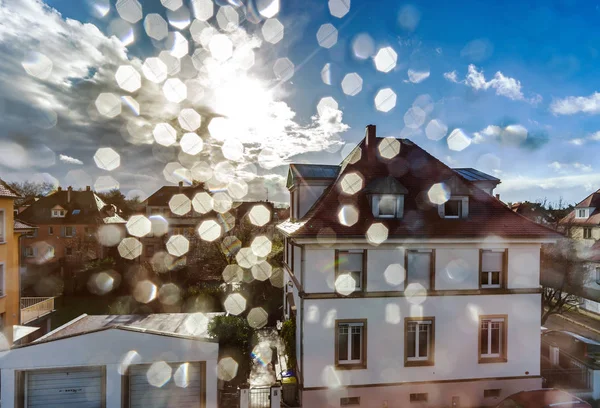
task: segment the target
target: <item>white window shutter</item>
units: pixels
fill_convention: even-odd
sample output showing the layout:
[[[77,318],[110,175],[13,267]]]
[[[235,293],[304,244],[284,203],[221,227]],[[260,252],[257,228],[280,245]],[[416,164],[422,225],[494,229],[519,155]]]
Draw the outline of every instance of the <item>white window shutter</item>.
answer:
[[[401,195],[397,196],[397,201],[396,218],[401,218],[403,217],[404,199],[404,195]]]
[[[374,217],[378,217],[379,215],[379,206],[380,196],[377,195],[373,195],[372,198],[372,212]]]
[[[468,204],[469,202],[468,197],[463,197],[462,200],[462,211],[461,218],[467,218],[468,216],[469,211]]]

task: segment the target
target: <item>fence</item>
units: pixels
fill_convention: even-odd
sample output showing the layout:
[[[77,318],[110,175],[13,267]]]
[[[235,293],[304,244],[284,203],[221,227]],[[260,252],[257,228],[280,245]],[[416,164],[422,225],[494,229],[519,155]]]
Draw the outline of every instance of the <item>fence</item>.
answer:
[[[239,388],[239,408],[281,408],[281,384],[277,384],[272,386],[254,387],[250,388],[246,386]]]
[[[23,297],[20,304],[21,310],[21,324],[26,324],[50,313],[54,312],[54,297]]]
[[[594,370],[586,365],[586,363],[571,355],[559,349],[556,349],[543,342],[542,345],[542,364],[541,375],[546,381],[545,386],[567,389],[591,391],[593,388],[593,376]],[[554,349],[555,356],[550,356]]]
[[[271,389],[270,385],[265,387],[256,387],[250,388],[250,401],[249,408],[270,408],[270,399]]]

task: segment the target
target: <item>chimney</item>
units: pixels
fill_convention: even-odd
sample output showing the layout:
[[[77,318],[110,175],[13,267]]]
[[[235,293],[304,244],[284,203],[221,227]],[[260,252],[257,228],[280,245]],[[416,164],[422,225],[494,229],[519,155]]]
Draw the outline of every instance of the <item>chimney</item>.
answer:
[[[69,186],[67,190],[67,203],[70,203],[71,200],[72,186]]]
[[[179,194],[180,193],[182,193],[183,187],[183,181],[180,181],[178,184],[179,189],[178,187]]]
[[[60,191],[58,192],[62,191],[62,187],[60,186],[58,186],[57,191]]]
[[[495,194],[496,199],[499,200],[500,200],[500,194]]]
[[[86,191],[91,191],[91,187],[90,186],[86,186]]]
[[[375,158],[376,152],[376,126],[371,124],[366,126],[365,141],[366,151],[368,162],[373,162]]]

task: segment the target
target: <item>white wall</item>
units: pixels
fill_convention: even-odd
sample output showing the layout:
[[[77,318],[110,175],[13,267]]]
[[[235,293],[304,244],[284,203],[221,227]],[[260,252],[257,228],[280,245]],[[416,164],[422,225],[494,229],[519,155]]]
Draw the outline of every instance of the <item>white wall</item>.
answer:
[[[123,358],[129,351],[136,351],[140,357],[134,360],[134,364],[148,364],[156,361],[179,362],[206,361],[207,373],[207,407],[214,407],[217,403],[217,386],[216,367],[218,356],[218,344],[146,333],[140,333],[115,329],[110,329],[73,337],[14,349],[0,354],[0,365],[2,386],[1,403],[2,408],[14,408],[15,397],[14,378],[15,370],[28,370],[35,369],[102,365],[106,366],[107,380],[107,407],[118,407],[121,403],[121,377],[118,371]]]
[[[532,376],[539,375],[540,363],[540,294],[524,294],[504,296],[486,295],[464,296],[443,296],[429,297],[420,305],[412,305],[407,298],[332,299],[326,300],[305,300],[305,310],[313,310],[305,314],[304,333],[304,387],[311,387],[442,380],[493,377],[524,376],[526,371]],[[368,329],[367,369],[349,370],[339,370],[334,369],[334,327],[336,319],[349,319],[366,317]],[[435,366],[404,368],[404,318],[408,316],[435,316]],[[478,364],[478,318],[479,314],[508,314],[508,363]]]
[[[404,274],[405,260],[404,253],[406,249],[427,249],[432,248],[436,250],[435,263],[435,290],[466,290],[479,288],[479,248],[500,249],[508,247],[508,288],[539,288],[540,254],[540,245],[518,244],[491,245],[481,244],[429,244],[425,243],[418,245],[413,244],[404,246],[384,245],[377,247],[358,245],[338,245],[337,249],[368,249],[367,258],[367,292],[403,290],[403,283],[398,285],[397,274]],[[305,245],[305,266],[303,287],[306,293],[334,293],[335,249],[312,245]],[[295,263],[299,267],[300,252],[298,248],[295,257]],[[300,277],[299,269],[295,269],[295,276]]]
[[[295,276],[302,285],[305,283],[302,280],[303,278],[301,269],[302,265],[302,248],[299,246],[293,246],[294,256],[293,260],[294,258],[293,272]]]

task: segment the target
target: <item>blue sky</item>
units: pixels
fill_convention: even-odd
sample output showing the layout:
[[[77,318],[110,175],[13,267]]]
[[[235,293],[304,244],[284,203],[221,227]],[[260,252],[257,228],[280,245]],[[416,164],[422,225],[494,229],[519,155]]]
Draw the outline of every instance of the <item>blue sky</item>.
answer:
[[[338,163],[350,145],[363,137],[365,124],[377,124],[379,136],[408,137],[452,167],[476,167],[503,179],[498,191],[506,201],[549,199],[576,202],[600,187],[600,174],[596,158],[600,144],[600,100],[597,68],[600,58],[599,6],[592,1],[510,1],[496,2],[466,1],[351,1],[349,12],[341,18],[332,16],[326,0],[282,1],[276,17],[285,27],[283,39],[275,45],[265,42],[260,31],[264,21],[240,23],[246,43],[234,42],[236,47],[248,43],[253,35],[263,42],[254,48],[256,63],[243,77],[259,81],[270,97],[265,106],[277,107],[274,127],[264,128],[279,134],[257,136],[245,145],[245,156],[237,166],[255,164],[258,177],[248,181],[249,197],[261,197],[265,182],[276,200],[287,198],[282,185],[287,161]],[[110,39],[111,26],[120,16],[112,0],[107,16],[93,15],[93,1],[48,0],[44,5],[36,0],[18,2],[0,1],[0,15],[15,24],[0,30],[0,52],[7,57],[0,67],[0,110],[4,109],[0,149],[0,174],[7,179],[55,177],[61,184],[96,183],[99,177],[111,176],[125,190],[148,194],[165,182],[164,164],[176,162],[189,169],[193,163],[172,149],[158,146],[152,140],[132,145],[122,132],[131,117],[123,114],[107,121],[92,111],[95,98],[102,92],[120,92],[114,81],[115,68],[128,62],[138,69],[146,58],[156,56],[166,45],[149,39],[144,31],[143,20],[131,25],[136,39],[126,47]],[[371,37],[374,51],[390,46],[398,55],[396,67],[387,73],[376,70],[373,55],[363,60],[354,55],[353,44],[358,35]],[[448,135],[458,128],[472,143],[461,151],[452,150],[447,137],[432,141],[425,130],[432,119],[448,126]],[[46,81],[26,74],[21,64],[28,52],[42,52],[55,64],[51,75]],[[52,97],[58,119],[56,125],[32,127],[32,106]],[[98,168],[92,158],[99,147],[111,147],[121,155],[121,167],[109,172]],[[199,133],[207,145],[202,154],[211,168],[222,162],[217,143],[212,143],[207,117]],[[375,108],[374,98],[382,88],[391,88],[397,96],[395,107],[385,114]],[[318,46],[317,30],[328,22],[338,29],[338,41],[329,49]],[[347,73],[357,73],[364,82],[358,95],[345,96],[340,83]],[[287,58],[296,66],[292,79],[277,81],[272,67],[279,58]],[[420,128],[406,127],[405,114],[415,102],[428,113]],[[165,110],[154,99],[146,117],[144,101],[153,97],[134,92],[150,126]],[[156,12],[169,19],[160,0],[141,1],[144,16]],[[339,106],[325,117],[317,113],[317,105],[323,97],[332,97]],[[250,96],[239,101],[237,117],[246,119],[256,105]],[[276,152],[276,164],[264,165],[258,159],[260,151]],[[326,63],[331,65],[331,85],[322,82],[321,71]],[[419,72],[425,79],[417,83],[409,82],[408,70]],[[213,105],[195,105],[197,111],[221,114]],[[99,33],[84,25],[74,28],[66,19],[97,25]],[[193,43],[187,27],[179,31]],[[53,31],[64,29],[65,36],[52,36]],[[226,6],[227,0],[218,0],[217,5]],[[218,87],[229,79],[220,77]],[[214,17],[207,22],[218,27]],[[274,0],[258,0],[259,5]]]

